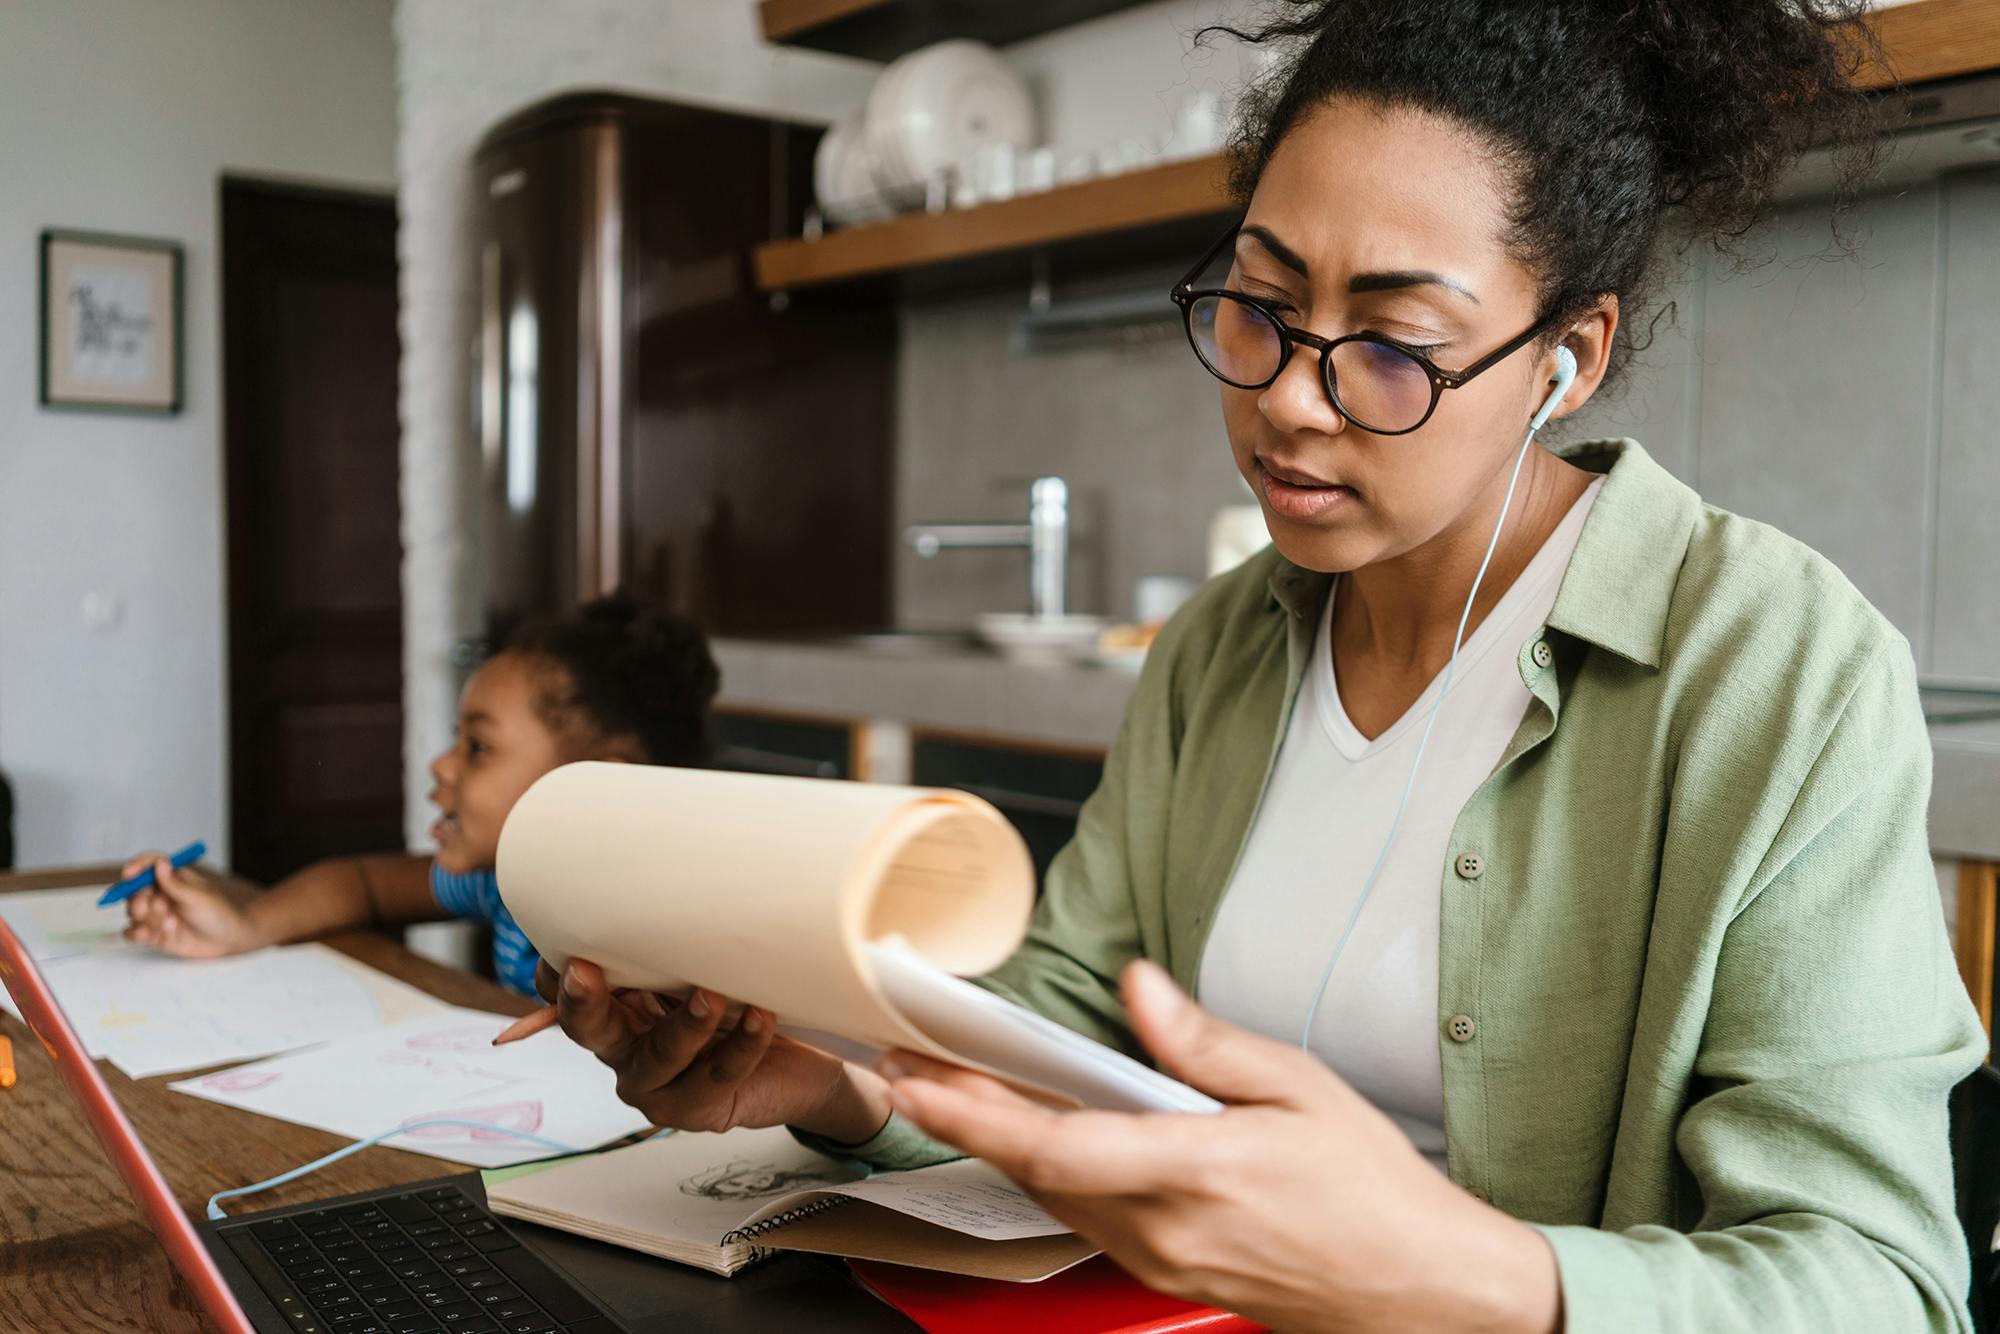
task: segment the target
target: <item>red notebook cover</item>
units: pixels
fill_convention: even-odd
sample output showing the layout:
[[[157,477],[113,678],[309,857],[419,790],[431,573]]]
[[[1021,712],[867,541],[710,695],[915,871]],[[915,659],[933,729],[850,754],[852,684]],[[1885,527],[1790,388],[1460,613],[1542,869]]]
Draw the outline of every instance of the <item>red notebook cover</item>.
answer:
[[[849,1260],[850,1268],[865,1286],[931,1334],[1016,1334],[1029,1330],[1042,1334],[1262,1334],[1264,1327],[1228,1312],[1164,1296],[1144,1286],[1102,1255],[1039,1282],[1019,1283],[965,1277],[865,1260]]]

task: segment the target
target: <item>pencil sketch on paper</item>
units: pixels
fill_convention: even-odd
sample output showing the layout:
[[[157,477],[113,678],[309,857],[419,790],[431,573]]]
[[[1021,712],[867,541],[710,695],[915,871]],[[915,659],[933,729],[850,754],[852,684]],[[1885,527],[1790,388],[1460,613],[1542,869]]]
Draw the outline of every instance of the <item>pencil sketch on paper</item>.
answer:
[[[713,1166],[681,1181],[678,1188],[685,1195],[715,1200],[743,1200],[760,1199],[818,1186],[837,1184],[853,1179],[855,1174],[832,1164],[785,1168],[773,1163],[758,1163],[747,1160],[734,1160],[726,1164]]]

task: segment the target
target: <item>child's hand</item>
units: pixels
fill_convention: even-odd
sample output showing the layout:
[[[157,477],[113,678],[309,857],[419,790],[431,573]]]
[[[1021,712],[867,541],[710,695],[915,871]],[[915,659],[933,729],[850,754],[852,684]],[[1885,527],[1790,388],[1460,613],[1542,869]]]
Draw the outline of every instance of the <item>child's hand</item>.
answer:
[[[255,949],[266,943],[246,912],[231,901],[210,878],[192,868],[175,870],[163,853],[144,853],[124,866],[121,879],[140,873],[151,863],[156,883],[125,901],[129,920],[124,937],[171,955],[187,958],[214,958]]]

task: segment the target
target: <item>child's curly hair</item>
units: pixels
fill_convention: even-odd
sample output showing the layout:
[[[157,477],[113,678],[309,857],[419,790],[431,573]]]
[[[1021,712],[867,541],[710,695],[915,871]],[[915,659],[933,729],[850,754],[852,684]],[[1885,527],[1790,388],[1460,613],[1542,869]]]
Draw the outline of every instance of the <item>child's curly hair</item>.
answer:
[[[558,734],[592,750],[614,749],[621,743],[637,746],[634,761],[697,768],[709,763],[714,749],[710,706],[719,686],[719,673],[702,632],[691,623],[620,592],[582,605],[565,617],[529,626],[510,639],[506,650],[550,666],[537,702],[545,722]]]
[[[1874,168],[1879,149],[1874,109],[1852,78],[1880,46],[1860,21],[1868,0],[1279,0],[1273,21],[1248,32],[1222,24],[1209,29],[1253,42],[1276,42],[1289,57],[1250,96],[1232,142],[1231,186],[1245,204],[1285,134],[1326,100],[1345,95],[1449,116],[1484,139],[1515,182],[1508,245],[1541,275],[1541,315],[1557,319],[1586,312],[1605,294],[1616,295],[1624,314],[1612,367],[1614,376],[1631,348],[1636,314],[1649,301],[1662,222],[1672,216],[1684,227],[1683,242],[1710,242],[1728,253],[1765,210],[1779,181],[1805,149],[1828,144],[1841,150],[1836,215]]]

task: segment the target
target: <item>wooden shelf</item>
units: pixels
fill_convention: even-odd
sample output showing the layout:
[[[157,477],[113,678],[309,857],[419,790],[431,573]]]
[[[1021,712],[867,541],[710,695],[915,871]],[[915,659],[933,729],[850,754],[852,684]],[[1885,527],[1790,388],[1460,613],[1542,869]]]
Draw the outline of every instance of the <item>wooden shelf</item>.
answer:
[[[1204,156],[1071,184],[1040,193],[936,215],[916,213],[879,223],[829,232],[817,240],[787,239],[758,246],[752,255],[757,285],[766,291],[813,286],[1017,250],[1156,224],[1225,214],[1231,205],[1223,186],[1221,157]]]
[[[1231,205],[1222,184],[1222,158],[1210,155],[1082,182],[1041,193],[937,215],[912,214],[879,223],[832,231],[817,240],[791,238],[758,246],[752,258],[757,284],[762,291],[803,288],[943,265],[1226,213]],[[1873,62],[1858,77],[1863,87],[1883,90],[1898,79],[1908,86],[2000,68],[2000,0],[1919,0],[1871,14],[1894,73]],[[779,5],[853,11],[883,6],[883,0],[764,0],[766,12]]]
[[[1883,44],[1889,67],[1870,61],[1857,79],[1862,87],[1881,89],[1898,80],[1910,85],[2000,68],[2000,0],[1918,0],[1914,3],[1874,11],[1868,18]]]
[[[1132,6],[1140,0],[760,0],[759,19],[765,40],[884,62],[904,53],[947,38],[970,38],[1000,46]]]

